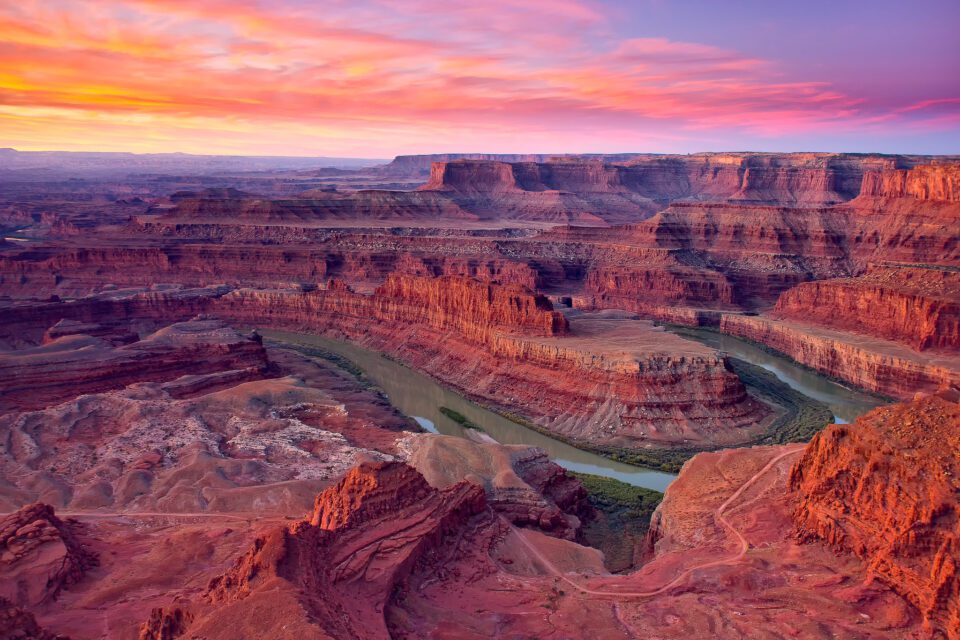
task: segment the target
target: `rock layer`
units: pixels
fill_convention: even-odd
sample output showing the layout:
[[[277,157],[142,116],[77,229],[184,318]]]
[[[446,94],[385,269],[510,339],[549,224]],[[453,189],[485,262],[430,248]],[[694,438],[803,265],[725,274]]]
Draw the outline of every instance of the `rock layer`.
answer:
[[[939,356],[921,355],[900,344],[867,337],[849,332],[826,329],[811,324],[729,314],[722,314],[720,328],[722,332],[754,341],[787,355],[794,360],[827,375],[844,380],[861,388],[896,398],[907,399],[919,391],[932,393],[944,387],[960,387],[960,358],[953,354]]]
[[[565,317],[552,309],[548,300],[515,285],[498,285],[455,277],[427,278],[393,275],[371,295],[359,294],[335,280],[323,289],[308,291],[287,290],[221,289],[109,294],[62,304],[20,305],[10,308],[8,328],[43,326],[42,318],[87,321],[93,317],[174,318],[201,313],[214,314],[233,323],[304,331],[345,338],[392,354],[479,399],[516,413],[537,417],[546,428],[574,439],[631,448],[651,442],[670,444],[685,442],[743,442],[762,428],[770,410],[748,396],[743,385],[721,357],[642,322],[581,321],[573,330]],[[676,348],[677,356],[663,346],[668,344]]]
[[[960,273],[945,270],[877,267],[857,278],[818,281],[799,285],[781,295],[773,312],[775,317],[807,321],[826,326],[855,331],[903,343],[918,351],[930,349],[960,349]]]
[[[37,348],[0,352],[0,410],[41,408],[82,394],[117,389],[139,381],[168,381],[183,376],[225,371],[241,372],[251,379],[259,377],[267,366],[267,358],[262,344],[248,336],[242,336],[216,319],[175,324],[134,343],[113,347],[103,339],[84,334],[63,335]]]
[[[482,489],[465,481],[442,491],[431,488],[417,471],[401,463],[363,465],[351,471],[340,483],[319,495],[311,518],[272,532],[257,540],[250,551],[236,562],[232,570],[211,581],[205,598],[214,606],[209,614],[201,611],[186,632],[211,638],[270,637],[388,638],[384,609],[402,592],[409,574],[443,550],[445,541],[462,532],[477,515],[490,523]],[[289,611],[296,616],[275,615]]]

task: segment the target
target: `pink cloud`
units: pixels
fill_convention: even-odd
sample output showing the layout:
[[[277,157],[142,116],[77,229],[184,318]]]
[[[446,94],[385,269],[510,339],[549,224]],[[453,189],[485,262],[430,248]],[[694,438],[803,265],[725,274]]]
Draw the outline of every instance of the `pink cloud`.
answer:
[[[308,3],[260,3],[251,1],[105,0],[91,7],[90,3],[66,0],[56,3],[29,2],[0,10],[0,106],[8,106],[6,117],[0,111],[0,136],[55,140],[59,128],[65,142],[95,146],[102,123],[114,120],[117,140],[129,131],[133,145],[158,138],[155,127],[192,131],[205,126],[211,139],[219,132],[229,144],[262,148],[259,138],[272,129],[303,128],[302,138],[352,148],[403,150],[434,135],[485,144],[494,130],[514,140],[542,131],[545,140],[606,135],[615,142],[623,131],[636,130],[638,140],[664,135],[666,125],[678,136],[725,130],[771,135],[921,119],[941,124],[957,114],[957,99],[917,101],[899,108],[879,110],[863,99],[815,78],[785,79],[774,61],[707,44],[658,37],[616,38],[605,14],[595,4],[573,0],[494,0],[484,4],[415,0],[400,11],[387,1],[325,2],[322,11]],[[172,149],[189,140],[159,136]]]

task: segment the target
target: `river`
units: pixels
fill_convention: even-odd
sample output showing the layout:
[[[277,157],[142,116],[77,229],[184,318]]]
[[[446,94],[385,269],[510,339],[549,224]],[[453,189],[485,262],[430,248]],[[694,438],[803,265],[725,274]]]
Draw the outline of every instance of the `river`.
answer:
[[[682,337],[693,339],[730,356],[751,363],[771,372],[784,383],[807,396],[826,404],[833,414],[837,423],[853,422],[858,416],[884,403],[884,401],[874,396],[854,390],[803,367],[785,357],[774,355],[745,340],[717,332],[683,328],[675,332]]]
[[[402,413],[414,419],[427,431],[466,438],[467,429],[439,411],[441,405],[458,412],[480,427],[496,441],[505,444],[519,444],[539,447],[545,450],[553,461],[569,470],[611,477],[632,485],[663,492],[676,475],[617,462],[590,452],[578,449],[511,421],[470,401],[459,394],[442,386],[432,379],[378,353],[347,343],[319,336],[285,332],[264,329],[259,331],[266,337],[280,341],[325,349],[346,358],[362,370],[388,397],[391,403]]]
[[[388,397],[390,401],[399,411],[415,420],[427,431],[467,438],[467,429],[439,411],[442,406],[460,413],[499,443],[535,446],[544,449],[553,461],[569,470],[610,477],[635,486],[664,491],[677,475],[621,463],[571,446],[511,421],[474,403],[430,378],[376,352],[348,343],[319,336],[263,329],[261,333],[266,337],[283,342],[324,349],[342,356],[360,368]],[[785,358],[772,355],[740,339],[711,332],[696,331],[694,336],[698,341],[769,370],[788,385],[828,405],[840,421],[851,421],[858,415],[882,403],[878,399],[849,389],[800,367]]]

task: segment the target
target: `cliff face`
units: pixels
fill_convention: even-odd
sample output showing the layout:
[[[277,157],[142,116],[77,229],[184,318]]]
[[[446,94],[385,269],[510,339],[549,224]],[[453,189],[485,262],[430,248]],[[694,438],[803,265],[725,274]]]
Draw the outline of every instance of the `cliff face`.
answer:
[[[390,638],[384,612],[394,598],[400,597],[410,574],[440,557],[448,537],[493,524],[480,486],[464,482],[444,490],[433,490],[419,473],[402,463],[364,464],[351,471],[341,482],[319,495],[311,518],[267,533],[226,573],[212,580],[205,596],[206,605],[197,604],[195,618],[185,632],[211,638],[230,638],[242,636],[287,637],[353,638]]]
[[[460,208],[455,202],[428,192],[413,192],[378,190],[367,190],[345,193],[312,190],[302,193],[300,197],[279,200],[263,199],[236,193],[203,193],[196,196],[179,200],[172,209],[166,212],[165,219],[172,221],[227,221],[233,224],[238,222],[283,223],[308,222],[322,220],[353,220],[357,219],[380,220],[434,220],[438,219],[461,220],[475,220],[476,216]]]
[[[866,561],[869,571],[918,607],[928,627],[939,630],[951,639],[960,638],[960,457],[960,405],[937,397],[929,397],[906,404],[880,408],[860,418],[855,425],[835,425],[816,435],[790,475],[790,486],[800,499],[794,515],[798,536],[804,540],[820,539],[836,549],[855,554]]]
[[[912,198],[920,201],[949,202],[960,202],[960,166],[953,164],[924,164],[908,169],[888,169],[880,171],[869,171],[865,173],[859,195],[868,198],[872,197],[883,198]]]
[[[424,189],[464,193],[513,190],[536,191],[556,190],[580,194],[595,192],[623,192],[662,203],[685,198],[721,200],[727,199],[744,202],[794,204],[830,204],[849,200],[858,195],[865,168],[879,164],[875,158],[826,154],[696,154],[689,156],[639,156],[619,161],[614,158],[555,158],[548,161],[502,162],[479,159],[439,160],[431,167],[430,178]]]
[[[774,317],[790,318],[863,333],[903,343],[918,351],[929,349],[960,349],[960,274],[948,271],[904,268],[872,268],[866,275],[856,278],[817,281],[801,284],[781,294],[773,313]]]
[[[454,328],[469,338],[487,339],[486,332],[491,329],[519,332],[526,335],[563,335],[569,331],[568,322],[562,314],[555,311],[547,298],[518,285],[497,285],[460,277],[418,278],[392,274],[373,294],[381,313],[391,315],[392,319],[429,325],[441,329]]]
[[[933,392],[945,386],[960,387],[960,361],[951,355],[941,359],[926,358],[898,344],[790,321],[778,321],[765,318],[723,314],[720,323],[721,332],[755,341],[785,354],[798,362],[830,376],[845,380],[859,387],[897,398],[908,399],[918,391]]]

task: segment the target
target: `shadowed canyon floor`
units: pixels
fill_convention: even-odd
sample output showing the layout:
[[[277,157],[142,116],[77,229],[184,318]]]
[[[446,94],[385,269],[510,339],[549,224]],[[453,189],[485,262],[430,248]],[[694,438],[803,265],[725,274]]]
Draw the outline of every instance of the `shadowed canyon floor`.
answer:
[[[386,165],[332,169],[258,161],[246,172],[234,160],[145,175],[92,156],[82,170],[54,162],[40,175],[16,158],[0,188],[0,568],[0,638],[197,638],[960,638],[957,435],[960,427],[960,160],[954,157],[742,153],[738,154],[567,156],[403,156]],[[665,489],[664,497],[614,482]],[[679,472],[677,478],[630,463]]]

